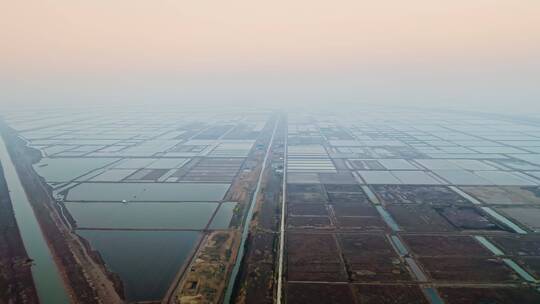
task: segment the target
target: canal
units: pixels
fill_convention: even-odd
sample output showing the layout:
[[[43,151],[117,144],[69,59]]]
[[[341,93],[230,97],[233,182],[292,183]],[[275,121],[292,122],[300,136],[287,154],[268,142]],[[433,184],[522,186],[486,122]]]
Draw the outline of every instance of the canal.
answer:
[[[14,165],[5,145],[4,139],[0,136],[0,159],[2,163],[5,177],[10,194],[15,216],[23,241],[26,250],[29,256],[33,261],[32,274],[41,304],[59,304],[70,303],[69,298],[61,277],[40,227]]]
[[[256,188],[254,192],[245,218],[243,224],[241,242],[234,266],[229,280],[224,299],[224,303],[228,304],[231,303],[236,282],[238,278],[244,255],[247,238],[249,234],[249,229],[257,199],[260,191],[264,173],[269,156],[270,155],[276,131],[278,127],[280,119],[278,118],[275,123],[272,134],[267,147],[256,186]]]

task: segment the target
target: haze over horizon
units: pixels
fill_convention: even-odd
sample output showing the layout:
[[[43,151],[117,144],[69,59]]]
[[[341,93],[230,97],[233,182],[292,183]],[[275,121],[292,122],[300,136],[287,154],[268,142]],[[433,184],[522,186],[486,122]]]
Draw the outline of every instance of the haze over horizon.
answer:
[[[23,0],[6,2],[0,14],[0,39],[5,42],[0,51],[0,104],[11,106],[27,105],[176,103],[181,104],[221,104],[278,106],[324,104],[363,104],[415,106],[528,114],[540,112],[540,3],[531,1],[488,0],[439,2],[426,0],[365,2],[361,1],[276,1],[264,4],[243,0],[225,2],[137,1],[114,0],[110,1]]]
[[[196,1],[174,0],[4,0],[0,6],[0,232],[0,304],[128,304],[132,303],[205,304],[402,304],[540,304],[540,0],[384,0],[374,1],[352,0]]]

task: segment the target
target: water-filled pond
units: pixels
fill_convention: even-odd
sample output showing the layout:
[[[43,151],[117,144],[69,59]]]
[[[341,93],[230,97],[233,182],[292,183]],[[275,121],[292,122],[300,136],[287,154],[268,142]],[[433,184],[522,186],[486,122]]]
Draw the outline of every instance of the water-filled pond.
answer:
[[[164,228],[185,229],[204,229],[218,205],[218,203],[201,202],[180,202],[176,203],[166,202],[141,202],[124,204],[120,203],[101,203],[65,202],[66,207],[76,222],[78,228],[114,228],[123,229],[127,228],[150,229]]]
[[[77,233],[90,242],[91,246],[98,251],[109,269],[119,275],[124,285],[125,293],[128,301],[144,301],[157,300],[162,298],[171,284],[173,279],[190,254],[198,240],[200,233],[191,231],[119,231],[81,230]]]
[[[229,184],[191,183],[93,183],[83,183],[70,190],[67,196],[67,200],[80,201],[121,201],[125,200],[130,201],[218,201],[222,199],[229,187]]]

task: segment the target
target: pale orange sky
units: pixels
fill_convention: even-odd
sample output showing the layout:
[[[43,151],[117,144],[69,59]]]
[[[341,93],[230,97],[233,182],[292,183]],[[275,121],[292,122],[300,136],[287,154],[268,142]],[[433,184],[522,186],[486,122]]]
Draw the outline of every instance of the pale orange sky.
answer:
[[[26,81],[29,89],[35,88],[35,82],[61,83],[63,77],[73,80],[118,79],[132,83],[133,75],[167,78],[172,75],[182,83],[213,84],[215,75],[239,75],[237,87],[244,78],[268,81],[267,77],[292,79],[301,78],[304,86],[315,77],[330,77],[336,82],[371,78],[367,70],[380,79],[379,86],[387,82],[397,82],[400,74],[431,78],[432,74],[447,80],[462,74],[494,77],[494,73],[510,75],[516,83],[527,82],[538,76],[540,61],[540,0],[467,0],[351,1],[345,0],[323,1],[291,0],[259,1],[237,0],[221,1],[199,0],[195,1],[149,0],[3,0],[0,9],[0,55],[1,77],[22,90]],[[371,88],[371,82],[364,83]]]

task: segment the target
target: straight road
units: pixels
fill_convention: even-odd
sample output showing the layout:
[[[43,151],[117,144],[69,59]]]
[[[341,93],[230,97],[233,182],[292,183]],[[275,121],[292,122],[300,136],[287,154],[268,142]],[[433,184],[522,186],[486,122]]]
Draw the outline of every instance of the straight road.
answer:
[[[285,228],[286,206],[286,198],[287,176],[287,171],[288,137],[288,129],[289,128],[285,127],[284,142],[284,154],[283,175],[282,194],[281,209],[279,239],[278,265],[277,284],[276,303],[281,304],[282,302],[283,269],[284,251]]]

